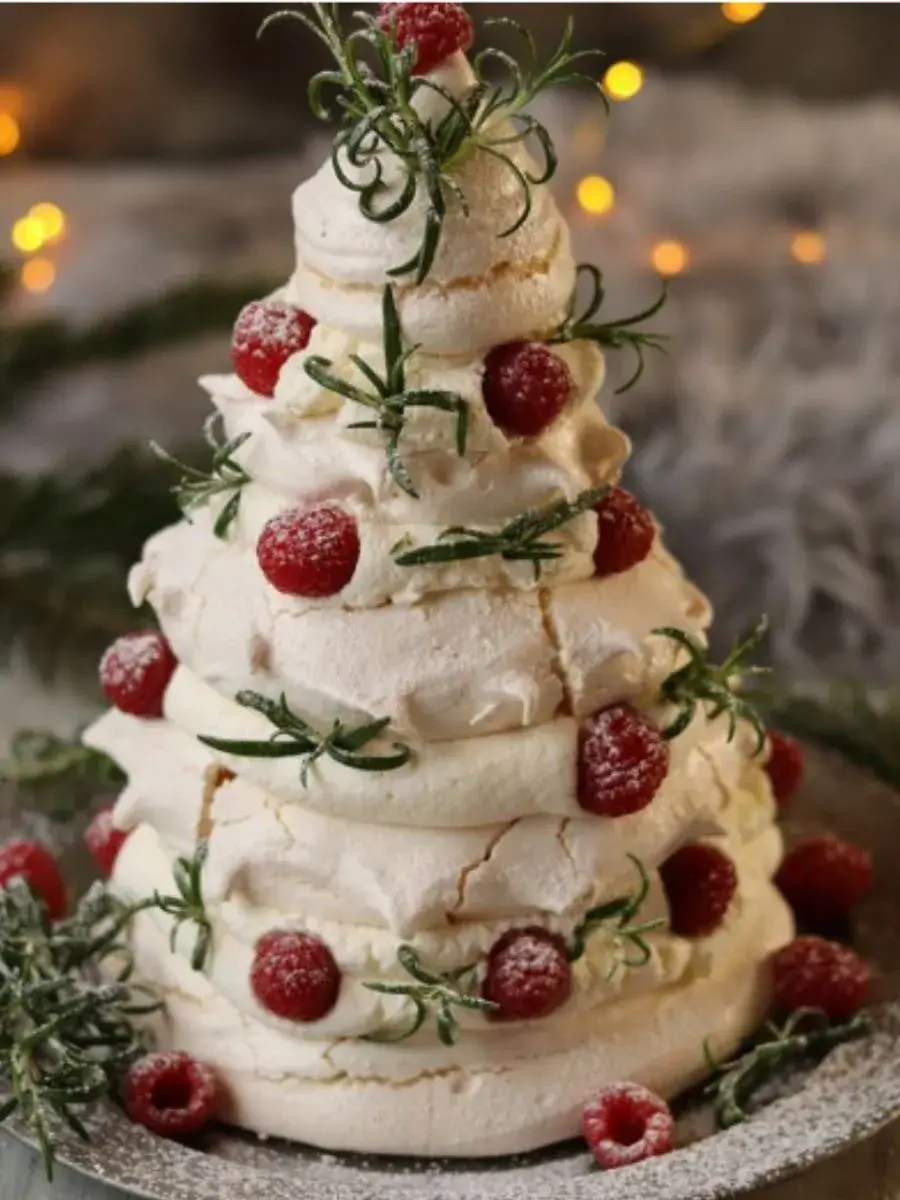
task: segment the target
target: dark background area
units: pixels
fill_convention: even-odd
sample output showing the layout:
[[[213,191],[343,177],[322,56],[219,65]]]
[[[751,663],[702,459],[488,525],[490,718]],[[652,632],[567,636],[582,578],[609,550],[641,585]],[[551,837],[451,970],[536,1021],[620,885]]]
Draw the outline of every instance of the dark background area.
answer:
[[[284,23],[256,43],[259,21],[276,6],[247,4],[0,4],[0,78],[15,80],[24,90],[29,117],[21,152],[33,158],[204,158],[290,148],[296,144],[310,120],[305,103],[305,83],[310,67],[321,62],[317,47],[299,23]],[[885,4],[772,4],[753,22],[738,26],[725,19],[718,4],[546,4],[479,4],[473,7],[478,22],[498,12],[527,21],[543,48],[558,35],[569,12],[575,16],[578,45],[602,47],[611,61],[627,56],[672,75],[700,74],[733,80],[750,88],[823,102],[900,91],[900,6]]]

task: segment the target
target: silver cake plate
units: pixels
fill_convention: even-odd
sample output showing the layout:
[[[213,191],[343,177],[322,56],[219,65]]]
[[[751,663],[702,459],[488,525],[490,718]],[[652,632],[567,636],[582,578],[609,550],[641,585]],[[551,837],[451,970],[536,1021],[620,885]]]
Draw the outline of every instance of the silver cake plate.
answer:
[[[581,1142],[569,1143],[530,1155],[507,1159],[430,1161],[331,1154],[276,1140],[264,1141],[236,1130],[218,1129],[190,1147],[162,1140],[131,1124],[118,1110],[108,1105],[88,1124],[93,1138],[88,1145],[68,1136],[61,1141],[57,1158],[71,1169],[146,1200],[374,1200],[724,1200],[800,1172],[870,1136],[900,1114],[900,796],[835,757],[810,750],[807,783],[792,808],[788,837],[829,829],[870,848],[876,857],[877,887],[853,922],[852,942],[879,970],[873,1035],[837,1049],[816,1069],[790,1081],[745,1124],[715,1133],[709,1112],[697,1104],[685,1104],[678,1123],[679,1149],[668,1156],[609,1173],[598,1170]],[[6,837],[17,824],[8,812],[0,823],[0,834]],[[71,847],[65,856],[77,868],[77,852]],[[11,1124],[11,1132],[29,1142],[22,1130]]]

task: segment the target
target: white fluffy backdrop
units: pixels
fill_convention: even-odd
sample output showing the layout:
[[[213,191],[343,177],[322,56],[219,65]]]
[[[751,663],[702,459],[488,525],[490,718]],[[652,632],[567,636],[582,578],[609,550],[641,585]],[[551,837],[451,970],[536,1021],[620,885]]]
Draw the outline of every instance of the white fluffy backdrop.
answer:
[[[626,314],[653,299],[659,284],[649,265],[650,247],[662,237],[680,238],[692,257],[655,326],[671,335],[669,355],[653,359],[637,388],[617,399],[609,386],[601,401],[635,441],[627,482],[659,514],[674,550],[717,607],[716,647],[720,652],[765,610],[773,621],[770,656],[796,677],[860,675],[875,681],[900,677],[900,108],[886,101],[818,109],[698,82],[651,80],[638,98],[616,107],[608,132],[594,103],[566,98],[549,103],[543,114],[556,134],[563,162],[554,187],[573,220],[579,256],[604,268],[610,317]],[[66,170],[12,175],[0,198],[0,226],[40,199],[56,199],[71,215],[72,236],[61,254],[59,283],[39,304],[79,319],[199,274],[285,276],[290,268],[289,190],[322,156],[318,143],[295,158],[203,168]],[[225,339],[55,381],[0,429],[0,465],[39,470],[63,459],[102,457],[121,441],[156,435],[170,444],[196,431],[205,408],[191,377],[225,362]],[[580,213],[573,199],[578,177],[596,172],[616,185],[617,206],[602,219]],[[790,239],[799,227],[819,230],[826,239],[827,259],[804,267],[790,258]]]

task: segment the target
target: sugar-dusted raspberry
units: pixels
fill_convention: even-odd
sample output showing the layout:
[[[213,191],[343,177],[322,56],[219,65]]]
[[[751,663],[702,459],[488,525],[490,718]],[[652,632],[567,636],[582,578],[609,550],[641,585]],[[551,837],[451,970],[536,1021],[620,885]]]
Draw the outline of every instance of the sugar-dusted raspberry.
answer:
[[[483,998],[499,1006],[492,1015],[498,1019],[519,1020],[545,1017],[565,1003],[571,992],[571,969],[565,943],[562,937],[537,925],[507,931],[499,938],[489,953],[485,978],[482,987]]]
[[[293,355],[306,348],[317,321],[308,314],[282,301],[267,300],[251,302],[242,309],[234,326],[231,349],[232,364],[237,375],[246,386],[256,393],[269,398],[273,396],[283,364]]]
[[[51,920],[58,920],[64,916],[67,908],[66,888],[61,873],[55,859],[47,847],[38,842],[21,839],[7,842],[0,847],[0,888],[15,878],[22,878],[44,903]]]
[[[578,797],[581,807],[599,815],[618,817],[637,812],[650,804],[668,772],[670,754],[668,745],[657,727],[645,716],[626,702],[597,712],[586,721],[579,732]]]
[[[188,1137],[201,1131],[216,1114],[218,1089],[216,1077],[211,1067],[182,1052],[150,1053],[133,1065],[126,1077],[123,1090],[123,1103],[130,1119],[161,1136],[176,1139]]]
[[[355,571],[360,553],[360,538],[354,518],[339,507],[327,505],[315,508],[286,510],[268,521],[261,532],[257,545],[257,557],[261,570],[270,584],[282,593],[310,598],[323,598],[335,594],[349,583]]]
[[[540,433],[556,419],[572,393],[573,379],[565,362],[541,343],[519,341],[500,345],[491,350],[486,358],[482,389],[485,406],[494,423],[508,434],[520,436],[534,436]]]
[[[777,885],[798,916],[812,924],[827,924],[845,917],[872,887],[874,874],[871,855],[861,847],[845,842],[833,835],[827,834],[808,838],[801,842],[786,856],[776,876]]]
[[[721,923],[729,907],[737,887],[737,875],[733,860],[721,850],[709,844],[693,843],[681,847],[662,864],[660,873],[669,908],[671,930],[677,935],[684,937],[701,937],[712,933]]]
[[[773,1002],[776,1009],[786,1013],[802,1008],[821,1009],[832,1020],[847,1019],[867,1004],[871,994],[872,974],[869,965],[849,947],[814,936],[800,936],[773,955]]]
[[[581,1124],[583,1134],[598,1164],[606,1170],[635,1164],[647,1158],[668,1154],[673,1148],[674,1120],[667,1103],[641,1085],[623,1082],[606,1086],[583,1108]]]
[[[802,748],[794,739],[775,730],[769,730],[770,754],[765,769],[769,777],[775,799],[779,806],[786,806],[802,783],[804,772],[804,756]]]
[[[128,836],[127,832],[117,829],[113,823],[113,806],[109,805],[100,809],[88,826],[84,835],[86,847],[95,861],[101,874],[107,878],[112,873],[116,859]]]
[[[623,572],[643,561],[649,553],[655,537],[655,527],[651,514],[626,489],[616,488],[596,508],[598,519],[598,540],[594,553],[595,574],[601,577]]]
[[[140,630],[123,635],[110,645],[102,657],[99,666],[99,677],[102,688],[109,701],[120,711],[139,717],[154,718],[162,716],[165,691],[178,664],[170,645],[161,633],[151,630]]]
[[[414,74],[424,74],[429,72],[457,50],[468,51],[474,40],[474,30],[471,21],[463,6],[448,2],[404,2],[400,3],[382,3],[379,11],[378,24],[383,31],[393,30],[396,43],[401,50],[412,42],[416,47]]]
[[[318,938],[303,932],[284,930],[271,930],[257,941],[251,972],[251,987],[259,1003],[274,1015],[290,1021],[309,1022],[320,1020],[333,1008],[337,1000],[341,982],[340,970],[328,946]]]

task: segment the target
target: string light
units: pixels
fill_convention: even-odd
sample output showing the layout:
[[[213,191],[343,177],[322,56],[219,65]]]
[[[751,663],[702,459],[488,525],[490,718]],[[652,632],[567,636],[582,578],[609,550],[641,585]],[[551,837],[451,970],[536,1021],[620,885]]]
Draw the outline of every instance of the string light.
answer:
[[[34,293],[41,293],[50,289],[54,284],[56,277],[56,269],[52,261],[43,257],[35,257],[23,264],[20,275],[22,286],[28,291]]]
[[[10,112],[0,110],[0,157],[11,155],[19,145],[21,138],[21,133],[18,121]]]
[[[52,203],[44,202],[35,205],[29,210],[28,217],[39,222],[42,228],[44,244],[60,240],[64,236],[66,229],[66,216],[58,206]]]
[[[751,22],[760,16],[766,6],[765,3],[747,3],[726,2],[721,4],[721,11],[726,20],[734,24],[742,25]]]
[[[615,191],[608,179],[598,175],[590,175],[581,179],[577,186],[576,193],[577,202],[584,211],[592,215],[604,215],[612,209],[615,203]]]
[[[804,265],[817,265],[824,261],[827,256],[827,244],[823,235],[813,230],[805,230],[794,233],[790,245],[790,252],[795,261]]]
[[[651,253],[651,262],[655,270],[663,276],[675,276],[686,270],[690,261],[687,247],[680,241],[673,239],[668,239],[657,242],[653,247]]]
[[[633,62],[625,60],[611,65],[603,76],[603,86],[606,93],[610,98],[619,101],[627,100],[637,95],[643,86],[644,80],[644,73],[641,67]]]
[[[26,216],[17,220],[13,226],[11,234],[11,240],[14,247],[21,252],[28,254],[40,249],[44,242],[44,234],[43,227],[40,221],[31,216]]]

